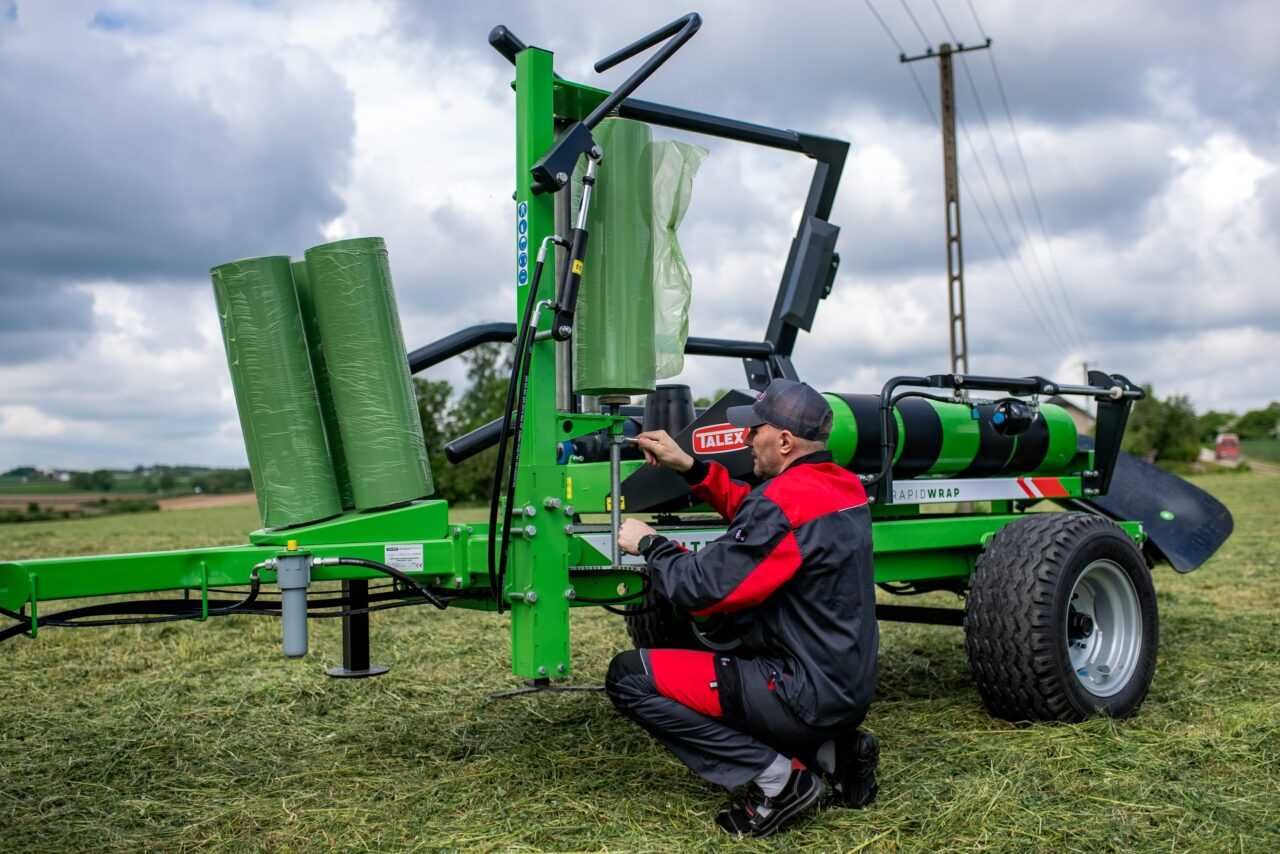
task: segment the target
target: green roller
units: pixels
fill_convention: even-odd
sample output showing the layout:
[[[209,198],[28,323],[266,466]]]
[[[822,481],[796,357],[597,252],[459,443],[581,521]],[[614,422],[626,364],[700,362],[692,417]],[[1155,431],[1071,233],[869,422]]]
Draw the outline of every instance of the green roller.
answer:
[[[262,524],[267,528],[281,528],[312,522],[337,515],[342,511],[288,256],[272,256],[235,261],[212,268],[210,272],[236,401]]]
[[[923,401],[931,407],[939,420],[942,440],[937,459],[925,473],[930,475],[953,474],[967,469],[974,461],[980,446],[979,420],[973,418],[969,406],[947,404],[927,399]]]
[[[355,505],[330,385],[322,348],[320,331],[317,319],[305,259],[291,262],[291,268],[307,342],[314,377],[335,477],[343,509],[352,509]]]
[[[1058,405],[1045,403],[1040,406],[1041,416],[1048,427],[1049,443],[1044,457],[1033,473],[1037,474],[1054,474],[1063,472],[1077,453],[1077,430],[1074,422],[1066,409]]]
[[[371,237],[339,241],[309,248],[305,256],[312,300],[354,501],[357,510],[369,510],[414,500],[432,494],[433,484],[395,300],[385,244],[381,238]]]
[[[590,206],[587,228],[589,235],[581,285],[577,297],[574,335],[574,388],[578,393],[603,396],[642,394],[655,389],[656,371],[653,276],[652,191],[653,174],[649,127],[641,122],[612,118],[604,120],[594,131],[594,137],[604,152]]]
[[[1076,427],[1065,409],[1051,404],[1041,404],[1040,413],[1026,432],[1017,438],[998,435],[990,423],[990,404],[979,404],[976,419],[970,406],[915,397],[902,399],[895,408],[893,471],[895,478],[946,476],[963,478],[1025,474],[1064,474],[1076,455]],[[826,393],[825,397],[833,411],[833,425],[828,444],[836,463],[862,474],[875,473],[880,467],[879,396]]]

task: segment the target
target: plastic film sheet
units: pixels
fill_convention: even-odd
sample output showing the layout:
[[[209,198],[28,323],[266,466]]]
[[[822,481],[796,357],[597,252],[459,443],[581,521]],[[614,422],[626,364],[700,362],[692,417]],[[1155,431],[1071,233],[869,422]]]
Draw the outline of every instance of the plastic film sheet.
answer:
[[[648,125],[612,117],[601,122],[592,133],[604,152],[591,202],[587,226],[589,235],[583,275],[577,300],[574,334],[574,387],[577,392],[590,395],[638,394],[653,391],[656,381],[653,269],[652,150]],[[580,186],[580,175],[574,179],[575,192]]]
[[[385,243],[378,237],[345,240],[313,247],[305,255],[311,293],[355,507],[360,510],[376,509],[431,495],[433,485],[394,295]]]
[[[653,179],[652,223],[653,233],[653,280],[655,311],[655,341],[656,379],[667,379],[683,372],[685,344],[688,336],[689,309],[692,295],[692,278],[678,241],[677,230],[691,202],[694,177],[709,151],[698,146],[674,141],[660,141],[651,144]]]
[[[335,478],[343,509],[354,509],[354,500],[326,366],[323,353],[319,326],[316,316],[305,259],[291,262],[291,268],[318,397]]]
[[[210,270],[232,382],[262,523],[266,528],[280,528],[311,522],[337,515],[341,508],[288,257],[276,256],[233,261]]]

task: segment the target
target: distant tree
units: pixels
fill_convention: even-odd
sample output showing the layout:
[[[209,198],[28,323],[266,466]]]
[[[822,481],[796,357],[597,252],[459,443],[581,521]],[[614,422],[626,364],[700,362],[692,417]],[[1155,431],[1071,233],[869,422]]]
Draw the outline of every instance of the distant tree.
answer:
[[[447,380],[430,380],[414,379],[414,385],[419,415],[437,494],[443,494],[442,490],[447,462],[444,456],[443,446],[452,437],[447,434],[449,411],[449,403],[453,393],[452,385]]]
[[[1231,412],[1223,412],[1211,410],[1198,416],[1197,421],[1197,427],[1200,441],[1205,444],[1212,444],[1217,435],[1227,430],[1228,426],[1237,419],[1236,414]]]
[[[1163,401],[1157,399],[1151,386],[1144,386],[1148,397],[1136,403],[1125,432],[1123,449],[1130,454],[1154,460],[1191,462],[1197,459],[1199,452],[1200,422],[1189,399],[1185,396],[1175,395]]]
[[[504,403],[512,364],[511,348],[498,344],[485,344],[462,356],[467,366],[468,387],[459,397],[442,423],[443,434],[449,439],[458,437],[500,417]],[[496,459],[496,449],[490,449],[456,465],[441,462],[440,469],[435,469],[438,494],[452,501],[488,500]]]
[[[163,492],[168,492],[173,490],[177,484],[177,480],[174,472],[170,469],[165,469],[159,476],[157,484],[159,490]]]
[[[101,491],[105,492],[112,491],[115,485],[115,477],[112,471],[105,469],[97,469],[90,473],[89,477],[90,487],[93,491]]]
[[[1233,431],[1242,439],[1255,439],[1268,438],[1274,436],[1278,426],[1280,426],[1280,402],[1273,402],[1264,408],[1247,412],[1239,418],[1233,427]]]
[[[90,472],[76,471],[71,473],[71,478],[70,482],[73,488],[82,491],[88,491],[93,489],[93,481]]]

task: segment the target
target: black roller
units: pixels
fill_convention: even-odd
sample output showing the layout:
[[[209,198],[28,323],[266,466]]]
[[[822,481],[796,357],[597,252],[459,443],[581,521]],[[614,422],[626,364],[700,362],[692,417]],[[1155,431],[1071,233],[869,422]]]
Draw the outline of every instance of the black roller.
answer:
[[[956,474],[958,478],[980,477],[996,475],[1003,472],[1014,454],[1016,442],[1014,437],[1002,436],[996,432],[991,423],[991,416],[996,404],[979,404],[978,409],[980,414],[979,425],[980,442],[978,451],[972,463],[966,468]],[[1045,447],[1047,450],[1047,431],[1045,437]]]
[[[1004,473],[1013,474],[1033,472],[1041,466],[1049,449],[1049,430],[1043,414],[1038,414],[1027,431],[1016,438],[1016,449],[1004,469]]]

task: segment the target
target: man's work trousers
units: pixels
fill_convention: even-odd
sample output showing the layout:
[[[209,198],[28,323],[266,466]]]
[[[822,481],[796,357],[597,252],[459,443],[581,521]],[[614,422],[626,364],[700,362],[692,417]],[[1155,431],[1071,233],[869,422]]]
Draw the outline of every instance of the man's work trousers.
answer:
[[[617,709],[652,734],[700,777],[729,789],[739,788],[760,774],[780,754],[812,764],[812,755],[824,741],[853,730],[862,719],[859,715],[837,728],[815,728],[800,720],[776,692],[782,666],[765,658],[740,658],[724,654],[680,649],[640,649],[621,653],[612,660],[606,680],[606,691]]]

